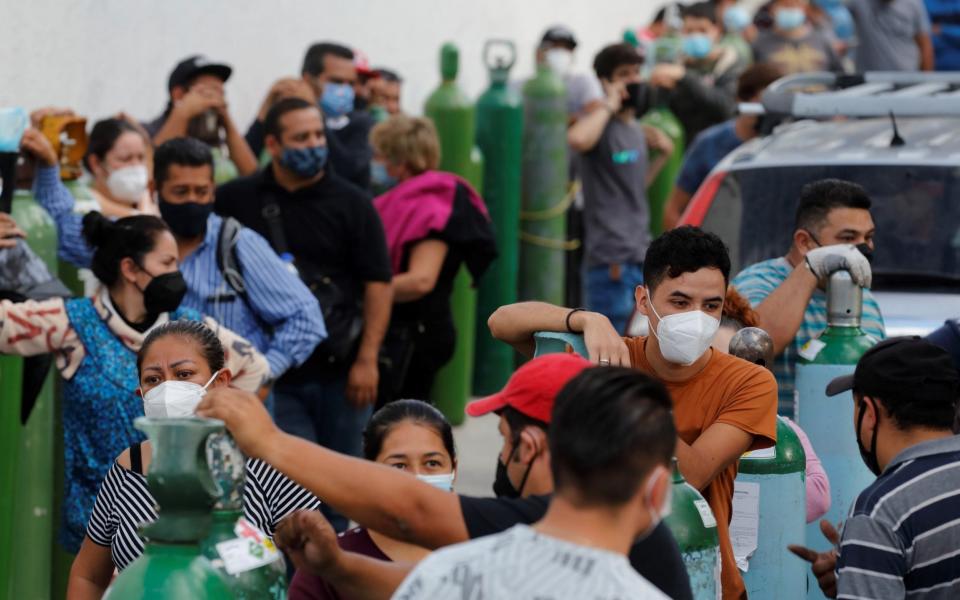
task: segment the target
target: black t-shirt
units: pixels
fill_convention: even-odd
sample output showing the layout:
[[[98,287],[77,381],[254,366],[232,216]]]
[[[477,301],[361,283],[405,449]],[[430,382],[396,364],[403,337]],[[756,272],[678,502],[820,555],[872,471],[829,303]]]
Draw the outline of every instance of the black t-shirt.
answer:
[[[687,572],[681,558],[678,546],[665,524],[660,523],[649,536],[635,544],[631,549],[629,557],[632,566],[641,575],[674,600],[693,600]],[[542,519],[546,512],[551,496],[535,496],[517,499],[495,498],[481,498],[460,496],[461,511],[471,539],[502,532],[517,524],[531,524]]]
[[[334,174],[328,173],[315,184],[290,193],[275,182],[271,165],[257,173],[225,183],[217,189],[215,209],[218,214],[233,217],[265,238],[277,250],[276,244],[262,211],[264,199],[271,196],[280,209],[283,231],[288,251],[299,261],[308,262],[336,283],[349,298],[362,299],[365,282],[391,282],[392,275],[382,223],[369,194]]]

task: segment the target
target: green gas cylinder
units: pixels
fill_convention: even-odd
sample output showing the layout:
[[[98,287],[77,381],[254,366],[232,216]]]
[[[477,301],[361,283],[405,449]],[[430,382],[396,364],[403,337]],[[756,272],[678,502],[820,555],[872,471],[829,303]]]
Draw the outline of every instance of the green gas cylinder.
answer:
[[[435,124],[440,142],[441,152],[440,169],[457,174],[467,180],[478,192],[482,194],[482,155],[474,143],[475,137],[474,106],[456,83],[459,64],[458,48],[450,42],[441,47],[440,58],[441,83],[428,99],[425,106],[425,113]],[[470,276],[464,266],[455,280],[451,301],[456,337],[454,356],[437,374],[431,394],[432,401],[455,426],[464,420],[464,407],[469,396],[472,378],[477,297]]]
[[[242,600],[284,600],[287,596],[286,568],[282,556],[266,535],[243,518],[243,495],[246,473],[246,461],[232,437],[227,433],[214,433],[207,441],[207,458],[211,473],[220,491],[214,507],[212,524],[209,534],[201,543],[201,550],[228,582],[235,596]]]
[[[567,184],[568,174],[566,133],[567,129],[566,92],[562,79],[545,64],[540,64],[534,77],[523,86],[524,117],[521,232],[519,300],[537,300],[563,305],[565,296],[565,252],[571,248],[566,239]]]
[[[523,108],[521,95],[507,85],[510,71],[515,62],[516,52],[512,42],[503,40],[489,40],[484,47],[484,60],[490,75],[490,86],[477,100],[477,143],[484,156],[483,186],[485,201],[494,226],[498,256],[480,280],[476,326],[476,362],[472,392],[477,395],[490,395],[504,386],[514,367],[514,351],[509,346],[493,339],[485,322],[498,307],[516,302],[517,296],[519,229],[523,127]],[[494,59],[492,53],[498,49],[505,53]]]
[[[209,599],[235,598],[227,582],[202,553],[199,544],[209,531],[212,519],[211,508],[217,495],[217,486],[211,475],[206,456],[206,441],[209,435],[224,430],[222,421],[196,418],[176,418],[154,419],[142,417],[135,420],[135,427],[149,435],[153,449],[153,457],[147,477],[148,486],[159,507],[157,521],[143,528],[143,534],[148,541],[143,554],[118,575],[105,594],[105,600],[139,600],[147,597],[152,600]]]
[[[654,90],[655,106],[641,118],[640,122],[654,127],[666,134],[674,144],[673,152],[657,176],[647,189],[651,234],[656,238],[663,230],[663,214],[683,162],[685,146],[685,134],[682,124],[668,107],[667,94],[664,90]],[[650,157],[650,163],[657,158],[655,154]]]
[[[827,283],[826,295],[828,328],[818,337],[811,340],[802,348],[796,369],[795,390],[795,408],[796,420],[808,436],[811,444],[815,448],[830,482],[831,506],[824,518],[836,523],[845,519],[852,504],[860,493],[876,479],[861,459],[856,438],[853,434],[854,402],[850,392],[831,397],[826,395],[825,388],[835,377],[852,373],[860,357],[878,341],[861,329],[862,289],[855,284],[847,271],[839,271],[832,274]],[[821,534],[817,522],[806,526],[805,545],[819,551],[827,550],[830,545]],[[809,598],[815,597],[819,591],[814,581]]]
[[[10,598],[46,598],[52,595],[51,547],[53,543],[55,507],[53,502],[55,457],[54,432],[55,395],[54,390],[55,373],[49,373],[35,404],[26,412],[19,401],[21,394],[19,385],[22,362],[20,358],[4,357],[0,374],[0,384],[5,391],[10,390],[16,395],[1,397],[15,406],[15,419],[13,423],[0,425],[6,432],[12,428],[18,430],[7,444],[17,444],[18,450],[10,457],[0,457],[0,463],[5,463],[4,476],[9,476],[13,468],[13,479],[0,481],[0,489],[8,490],[5,501],[12,504],[12,511],[0,515],[0,523],[9,518],[13,522],[5,526],[12,536],[0,541],[8,555],[6,566],[9,576],[0,582],[0,589]],[[56,251],[57,239],[54,223],[47,213],[35,202],[29,189],[21,189],[14,192],[11,215],[26,233],[31,247],[46,264],[52,275],[57,273]],[[15,375],[8,369],[16,369]]]
[[[684,564],[687,570],[694,600],[715,600],[719,598],[720,582],[720,558],[719,541],[716,520],[707,502],[695,488],[686,482],[679,470],[677,460],[674,458],[671,512],[665,522],[678,544]]]
[[[232,161],[220,147],[211,147],[211,151],[213,155],[214,165],[214,180],[217,185],[233,180],[239,176],[239,172],[236,166]]]

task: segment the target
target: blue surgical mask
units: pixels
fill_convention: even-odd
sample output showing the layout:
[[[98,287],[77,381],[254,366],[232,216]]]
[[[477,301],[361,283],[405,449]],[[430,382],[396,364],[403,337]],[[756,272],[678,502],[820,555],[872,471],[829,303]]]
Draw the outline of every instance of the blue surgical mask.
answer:
[[[702,59],[707,57],[711,52],[713,45],[711,38],[704,34],[693,34],[683,37],[682,50],[687,57],[694,59]]]
[[[447,474],[434,474],[436,475],[421,474],[415,475],[419,480],[445,492],[452,492],[455,476],[455,471]]]
[[[390,175],[389,174],[384,164],[374,160],[371,164],[371,184],[375,190],[381,190],[385,191],[395,186],[398,182],[397,178]]]
[[[315,146],[306,148],[284,148],[281,156],[279,160],[279,164],[293,172],[300,177],[308,179],[314,177],[323,170],[326,164],[328,156],[328,148],[325,146]]]
[[[729,8],[724,12],[723,17],[724,27],[728,32],[735,33],[741,32],[750,24],[751,20],[749,12],[743,6],[735,5]]]
[[[323,87],[323,92],[320,101],[320,106],[326,116],[334,118],[346,115],[354,110],[355,92],[352,85],[343,83],[336,83],[326,82]]]
[[[804,10],[800,8],[785,8],[777,11],[775,18],[776,27],[785,31],[791,31],[803,26],[806,20],[806,15]]]

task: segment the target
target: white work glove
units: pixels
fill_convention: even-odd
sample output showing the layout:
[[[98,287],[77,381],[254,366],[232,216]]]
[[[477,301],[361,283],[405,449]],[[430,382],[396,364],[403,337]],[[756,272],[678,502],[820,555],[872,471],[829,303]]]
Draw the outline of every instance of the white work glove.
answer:
[[[872,273],[869,261],[853,244],[839,244],[820,247],[808,252],[805,257],[807,265],[820,282],[825,282],[835,271],[844,270],[849,272],[853,281],[858,285],[865,288],[869,288],[872,281]]]

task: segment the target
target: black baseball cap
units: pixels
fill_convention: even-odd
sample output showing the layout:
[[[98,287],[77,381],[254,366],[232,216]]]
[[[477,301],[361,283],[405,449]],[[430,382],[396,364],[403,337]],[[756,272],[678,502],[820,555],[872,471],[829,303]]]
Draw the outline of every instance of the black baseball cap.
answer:
[[[852,390],[864,395],[880,397],[921,397],[927,400],[955,402],[960,384],[960,376],[949,354],[941,348],[919,337],[893,337],[880,342],[864,354],[859,361],[853,374],[836,377],[826,386],[826,395],[833,396]]]
[[[172,91],[174,87],[181,86],[186,87],[192,79],[203,74],[211,74],[226,82],[232,74],[232,68],[225,64],[212,62],[203,55],[195,55],[185,59],[178,63],[170,75],[168,82],[168,91]]]
[[[577,44],[576,38],[571,30],[564,26],[552,26],[544,34],[541,41],[541,46],[548,44],[562,44],[567,46],[572,50],[576,48]]]

